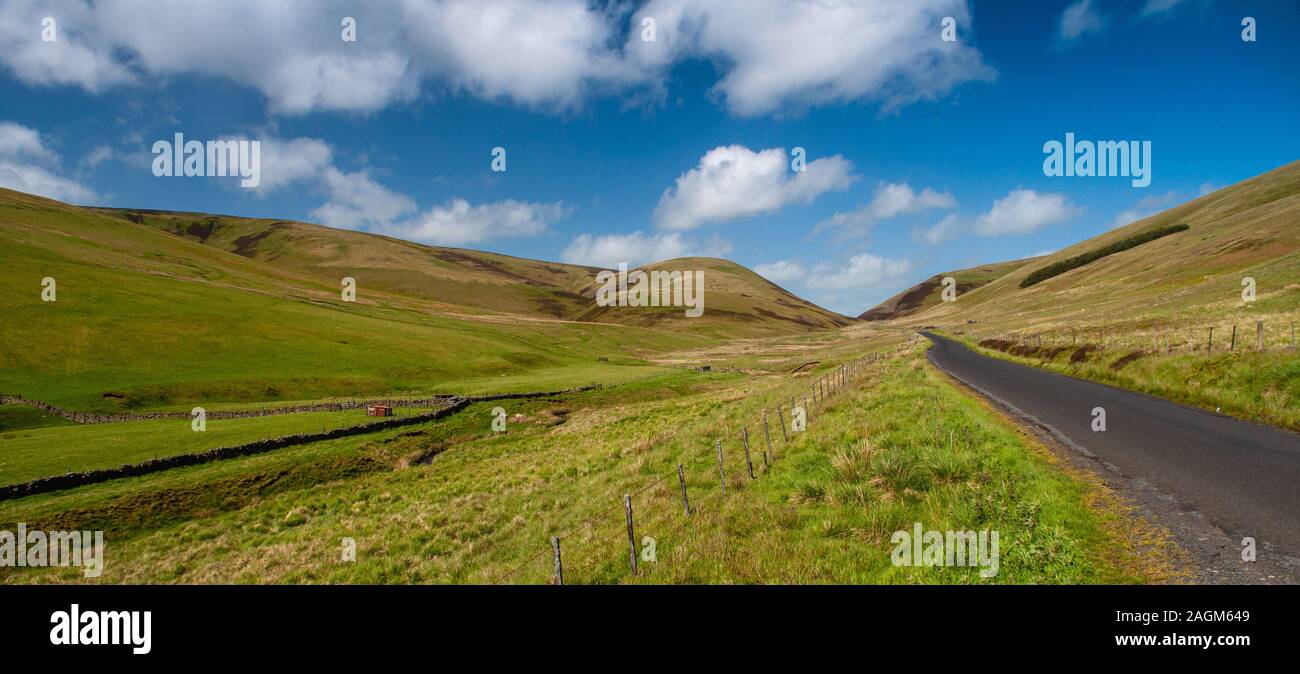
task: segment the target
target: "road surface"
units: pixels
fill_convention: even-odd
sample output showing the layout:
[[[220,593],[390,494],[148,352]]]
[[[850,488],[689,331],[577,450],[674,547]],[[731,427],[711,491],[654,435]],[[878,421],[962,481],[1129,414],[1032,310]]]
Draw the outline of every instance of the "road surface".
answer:
[[[1280,555],[1271,560],[1294,570],[1300,562],[1300,434],[1239,420],[1133,392],[979,354],[959,343],[927,332],[923,334],[935,344],[929,351],[930,362],[989,397],[1046,428],[1056,438],[1077,451],[1093,457],[1128,478],[1145,482],[1165,499],[1172,499],[1181,513],[1197,512],[1239,545],[1243,537],[1255,538],[1258,557]],[[1105,431],[1093,431],[1095,407],[1105,409]]]

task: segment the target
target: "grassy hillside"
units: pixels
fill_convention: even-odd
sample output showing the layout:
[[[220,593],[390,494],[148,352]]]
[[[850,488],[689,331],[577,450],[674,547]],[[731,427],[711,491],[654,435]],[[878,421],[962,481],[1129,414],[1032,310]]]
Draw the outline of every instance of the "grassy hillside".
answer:
[[[337,285],[344,276],[354,277],[361,287],[430,303],[435,307],[476,313],[493,312],[552,318],[567,318],[585,308],[590,301],[576,292],[599,271],[593,268],[531,260],[471,250],[426,246],[388,237],[297,222],[163,211],[103,209],[104,213],[167,232],[176,236],[265,263],[278,270],[309,275]]]
[[[277,267],[120,218],[8,191],[0,192],[0,285],[8,290],[0,300],[6,328],[0,334],[0,391],[90,411],[186,409],[193,405],[417,392],[467,392],[550,389],[645,375],[646,363],[635,355],[709,345],[711,340],[668,331],[638,330],[616,325],[449,315],[418,299],[368,288],[361,276],[357,302],[342,302],[337,279],[324,279],[304,271]],[[42,278],[57,280],[57,302],[41,302]]]
[[[702,271],[705,279],[705,313],[698,318],[686,319],[682,307],[626,307],[589,305],[586,310],[574,317],[579,320],[623,323],[631,325],[677,329],[689,328],[692,332],[720,336],[751,336],[787,334],[791,332],[832,329],[849,325],[852,319],[824,309],[792,295],[780,287],[748,269],[727,260],[695,257],[674,259],[644,266],[643,271]],[[596,285],[593,277],[591,283],[580,289],[584,296],[594,297]]]
[[[1109,330],[1113,335],[1133,334],[1148,344],[1157,331],[1183,331],[1204,338],[1206,328],[1215,324],[1217,335],[1227,335],[1234,323],[1243,328],[1260,319],[1273,326],[1272,343],[1280,341],[1282,327],[1300,311],[1300,162],[1296,162],[1065,248],[958,297],[958,302],[937,304],[902,320],[909,324],[959,325],[969,319],[979,321],[970,331],[984,335],[1007,331],[1030,333]],[[1032,271],[1107,246],[1147,230],[1185,223],[1190,229],[1110,255],[1022,289],[1020,284]],[[1242,279],[1252,277],[1257,283],[1257,301],[1242,302]]]
[[[1058,251],[958,297],[956,302],[935,304],[898,322],[909,325],[937,325],[972,344],[985,343],[987,352],[1244,418],[1300,430],[1300,354],[1292,346],[1300,314],[1300,162],[1296,162]],[[1243,300],[1243,279],[1254,279],[1257,294],[1254,302]],[[1023,287],[1030,280],[1048,276],[1039,270],[1064,271]],[[1166,236],[1147,241],[1149,232],[1172,231]],[[1145,241],[1126,249],[1126,241]],[[1187,230],[1171,231],[1186,223]]]
[[[265,263],[290,273],[304,273],[336,286],[343,276],[352,276],[360,285],[394,295],[426,302],[442,312],[499,313],[537,318],[617,323],[723,336],[759,336],[844,326],[848,319],[798,298],[735,263],[718,259],[688,258],[659,262],[645,269],[705,270],[707,313],[698,319],[685,320],[681,311],[605,308],[594,305],[597,268],[526,259],[472,250],[421,245],[387,237],[296,222],[172,212],[104,209],[106,213]]]
[[[0,338],[0,391],[77,409],[105,412],[408,393],[550,390],[601,381],[620,381],[654,372],[646,358],[714,346],[723,338],[800,333],[836,325],[847,320],[787,294],[734,264],[709,260],[705,317],[687,320],[679,310],[651,315],[651,310],[592,311],[595,270],[471,251],[422,246],[389,238],[298,223],[188,214],[81,208],[0,189],[0,285],[10,290],[0,301],[6,328]],[[342,302],[339,282],[346,275],[357,280],[357,302]],[[57,280],[57,302],[41,302],[42,278]]]
[[[989,283],[1013,271],[1040,259],[1038,257],[991,264],[938,274],[893,296],[859,316],[862,320],[888,320],[906,317],[928,309],[942,301],[942,279],[951,276],[957,282],[956,289],[959,296]]]

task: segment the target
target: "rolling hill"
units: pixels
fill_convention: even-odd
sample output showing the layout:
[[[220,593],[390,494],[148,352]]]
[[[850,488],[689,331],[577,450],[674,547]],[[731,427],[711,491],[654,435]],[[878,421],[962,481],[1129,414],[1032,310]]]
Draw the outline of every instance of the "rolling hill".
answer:
[[[1024,332],[1106,328],[1122,334],[1158,326],[1175,329],[1234,324],[1245,325],[1264,319],[1267,328],[1279,331],[1300,311],[1300,161],[1292,163],[1028,262],[979,287],[960,294],[956,303],[933,302],[919,311],[897,317],[904,324],[958,324],[972,319],[980,324],[976,331],[1016,330]],[[1101,258],[1022,289],[1021,282],[1035,270],[1109,246],[1125,239],[1157,228],[1186,224],[1189,228]],[[1255,281],[1258,296],[1254,302],[1242,301],[1243,280],[1249,277]]]
[[[997,263],[948,272],[938,274],[891,297],[859,316],[861,320],[876,321],[903,318],[927,309],[941,301],[942,279],[949,276],[953,277],[957,282],[956,291],[960,295],[985,285],[1039,258],[1028,258],[1020,260]]]
[[[696,331],[721,337],[752,334],[775,335],[793,332],[832,329],[850,325],[853,320],[801,299],[743,266],[724,259],[692,257],[669,260],[647,265],[641,269],[648,271],[703,271],[705,283],[705,314],[690,324]],[[599,306],[593,303],[574,318],[585,321],[615,322],[646,327],[665,327],[682,321],[683,309],[678,307],[635,307]],[[580,290],[584,297],[594,297],[595,287],[594,280]]]
[[[191,406],[414,392],[463,392],[550,389],[644,375],[649,355],[709,347],[723,338],[805,333],[849,320],[804,302],[731,263],[710,260],[706,317],[688,320],[677,310],[647,320],[637,311],[596,311],[592,293],[596,269],[458,249],[424,246],[390,238],[287,221],[134,210],[84,208],[0,189],[0,285],[9,290],[0,301],[6,327],[0,337],[0,392],[97,412],[187,409]],[[357,301],[343,302],[339,284],[346,275],[357,280]],[[56,279],[57,300],[41,301],[44,278]]]

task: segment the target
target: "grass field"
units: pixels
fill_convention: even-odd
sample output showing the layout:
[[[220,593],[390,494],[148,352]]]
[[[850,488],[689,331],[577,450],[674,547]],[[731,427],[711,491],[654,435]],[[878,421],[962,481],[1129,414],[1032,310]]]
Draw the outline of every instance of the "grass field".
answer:
[[[30,428],[0,433],[3,451],[0,455],[0,484],[10,484],[63,473],[113,467],[171,455],[199,452],[211,448],[241,444],[260,439],[356,425],[376,421],[366,415],[363,409],[335,412],[316,412],[237,419],[207,419],[205,432],[193,431],[189,419],[162,419],[118,423]],[[395,412],[400,415],[429,411],[398,408]]]
[[[840,361],[826,358],[816,367],[794,375],[676,370],[614,388],[506,404],[513,421],[505,435],[490,432],[490,404],[478,404],[442,421],[0,503],[0,526],[19,521],[47,529],[104,528],[107,542],[106,569],[99,582],[489,582],[523,565],[507,582],[545,582],[549,573],[549,536],[575,532],[564,541],[567,583],[608,583],[629,581],[621,495],[634,492],[639,534],[657,539],[657,561],[643,563],[639,582],[1132,582],[1171,579],[1168,552],[1157,533],[1144,532],[1107,502],[1100,486],[1062,471],[1045,452],[926,366],[917,343],[900,353],[898,332],[880,331],[853,336],[858,349],[901,354],[874,367],[827,409],[814,410],[809,432],[787,445],[776,435],[774,463],[763,468],[759,413],[799,393]],[[984,581],[971,569],[896,568],[889,564],[889,532],[919,521],[930,529],[997,529],[1002,537],[1000,575]],[[82,582],[74,570],[0,570],[3,582]],[[675,482],[675,464],[684,463],[695,515],[685,522]],[[758,479],[750,482],[735,431],[748,423]],[[720,495],[713,438],[723,438],[729,495]],[[357,561],[340,562],[341,538],[356,539]]]

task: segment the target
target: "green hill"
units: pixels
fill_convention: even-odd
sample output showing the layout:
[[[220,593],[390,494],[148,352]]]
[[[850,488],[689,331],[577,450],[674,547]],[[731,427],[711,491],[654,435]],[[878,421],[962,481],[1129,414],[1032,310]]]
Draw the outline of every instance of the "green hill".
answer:
[[[689,328],[694,332],[721,337],[735,336],[779,335],[794,332],[833,329],[852,324],[852,319],[822,308],[797,297],[752,271],[731,261],[715,258],[691,257],[659,262],[643,267],[643,271],[702,271],[705,283],[705,312],[699,318],[685,319],[682,307],[629,307],[588,305],[585,310],[575,316],[576,320],[610,322],[649,327]],[[594,297],[596,284],[593,276],[591,282],[580,289],[583,296]]]
[[[551,389],[643,375],[650,355],[709,347],[721,337],[791,333],[833,326],[835,316],[771,286],[733,298],[718,285],[718,297],[708,296],[706,318],[686,319],[677,311],[648,322],[661,329],[647,329],[638,312],[592,312],[595,269],[457,249],[424,246],[384,237],[293,222],[178,213],[85,208],[0,189],[0,284],[8,290],[0,302],[5,328],[0,336],[0,391],[93,412],[187,409],[191,406],[412,392],[464,392]],[[339,292],[345,275],[357,279],[357,301],[344,303]],[[57,281],[57,301],[41,301],[42,279]],[[737,310],[737,301],[770,302],[772,309]],[[758,278],[727,262],[733,275]]]
[[[1119,334],[1155,328],[1187,331],[1216,324],[1229,331],[1232,324],[1254,327],[1256,319],[1281,332],[1300,308],[1300,162],[1295,162],[1057,251],[960,296],[956,303],[936,303],[903,319],[908,324],[954,324],[976,319],[981,325],[976,332],[1004,330],[1038,332],[1108,328]],[[1188,229],[1106,256],[1024,288],[1021,282],[1036,270],[1107,247],[1144,232],[1187,223]],[[1242,282],[1248,276],[1256,281],[1257,301],[1243,302]]]
[[[912,315],[929,308],[941,302],[942,279],[951,275],[957,283],[956,291],[960,295],[985,285],[1039,258],[1026,258],[1026,259],[997,263],[948,272],[938,274],[893,296],[859,316],[859,319],[873,321],[897,319]]]

